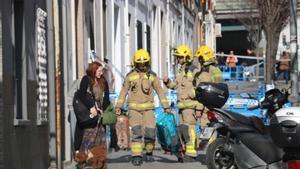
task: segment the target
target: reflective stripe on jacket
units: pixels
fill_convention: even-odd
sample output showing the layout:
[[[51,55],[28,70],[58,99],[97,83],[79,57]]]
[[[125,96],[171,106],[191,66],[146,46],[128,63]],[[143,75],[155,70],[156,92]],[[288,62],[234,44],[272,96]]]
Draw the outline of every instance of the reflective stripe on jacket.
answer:
[[[187,73],[185,69],[186,67],[186,65],[182,65],[176,75],[176,77],[175,81],[168,80],[170,81],[165,85],[169,88],[177,91],[177,95],[178,105],[179,108],[194,108],[196,103],[194,100],[195,96],[195,91],[193,83],[194,78],[195,74],[198,70],[194,65],[190,65],[187,70]]]
[[[140,110],[145,110],[154,109],[155,105],[154,104],[154,91],[156,92],[160,99],[161,103],[164,108],[168,108],[169,107],[169,103],[165,96],[165,92],[162,87],[160,81],[153,72],[148,73],[140,72],[136,70],[134,70],[127,74],[125,81],[124,79],[124,81],[116,106],[120,108],[124,106],[125,99],[128,94],[127,100],[129,109]]]

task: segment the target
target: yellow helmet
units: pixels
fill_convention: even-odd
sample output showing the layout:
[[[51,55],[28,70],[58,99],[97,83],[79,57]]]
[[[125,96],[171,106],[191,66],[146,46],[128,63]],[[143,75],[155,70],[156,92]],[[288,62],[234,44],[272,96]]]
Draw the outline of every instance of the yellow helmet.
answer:
[[[207,62],[214,59],[215,57],[215,56],[212,49],[210,47],[206,46],[201,46],[196,52],[194,56],[195,57],[199,59],[200,55],[201,57],[202,55],[204,62]]]
[[[175,49],[175,50],[173,55],[178,57],[181,56],[184,58],[184,62],[191,62],[193,61],[193,57],[191,53],[191,49],[187,46],[186,45],[182,45],[178,47]]]
[[[145,50],[144,49],[140,49],[136,51],[134,58],[134,63],[143,63],[150,62],[150,57],[149,53]]]

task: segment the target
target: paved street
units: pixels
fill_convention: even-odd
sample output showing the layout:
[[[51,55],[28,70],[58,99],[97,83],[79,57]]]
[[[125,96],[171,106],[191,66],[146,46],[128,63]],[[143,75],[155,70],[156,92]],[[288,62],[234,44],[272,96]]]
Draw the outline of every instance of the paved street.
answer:
[[[130,152],[128,151],[124,151],[114,152],[108,155],[108,168],[111,169],[129,169],[133,168],[150,169],[162,169],[160,168],[169,169],[183,169],[181,168],[188,169],[204,169],[206,168],[205,163],[205,158],[204,153],[203,151],[199,152],[199,155],[196,162],[182,163],[177,163],[177,158],[173,155],[168,154],[164,154],[164,152],[157,149],[154,153],[155,161],[151,163],[146,163],[145,161],[141,167],[134,167],[130,162]]]
[[[155,162],[151,163],[145,163],[145,161],[141,167],[134,167],[130,162],[130,152],[128,151],[120,151],[116,153],[114,152],[110,154],[109,154],[108,158],[109,158],[108,164],[108,168],[111,169],[130,169],[134,168],[149,169],[182,169],[180,168],[189,169],[206,169],[204,152],[202,151],[199,152],[199,155],[196,162],[183,163],[179,163],[178,164],[177,159],[174,155],[164,154],[163,151],[157,150],[154,153],[155,158]]]
[[[121,151],[109,153],[108,156],[108,169],[130,169],[134,168],[145,169],[183,169],[181,168],[188,169],[206,169],[205,160],[205,156],[203,151],[198,151],[199,155],[196,162],[180,163],[177,162],[177,158],[173,155],[168,154],[164,154],[164,152],[160,150],[155,150],[154,153],[155,161],[151,163],[148,163],[144,162],[142,166],[138,167],[133,166],[130,161],[131,157],[130,155],[130,151],[125,151],[121,150]],[[65,169],[75,169],[75,164],[73,161],[72,165],[69,166]]]

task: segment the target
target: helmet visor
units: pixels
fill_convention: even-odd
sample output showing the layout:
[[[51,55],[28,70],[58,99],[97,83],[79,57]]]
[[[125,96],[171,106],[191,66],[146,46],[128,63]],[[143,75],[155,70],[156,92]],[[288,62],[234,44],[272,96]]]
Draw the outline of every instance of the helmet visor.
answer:
[[[149,62],[145,62],[143,63],[136,63],[136,68],[141,71],[147,71],[149,67]]]
[[[184,59],[184,56],[177,56],[177,58],[178,60],[183,59]]]
[[[198,58],[199,63],[202,64],[205,62],[204,58],[201,54]]]

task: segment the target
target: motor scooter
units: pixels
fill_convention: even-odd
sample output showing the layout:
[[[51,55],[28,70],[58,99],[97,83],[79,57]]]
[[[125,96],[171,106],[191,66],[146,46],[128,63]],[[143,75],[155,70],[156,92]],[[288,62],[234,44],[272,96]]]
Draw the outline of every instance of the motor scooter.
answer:
[[[209,108],[208,116],[210,121],[214,123],[214,126],[217,136],[208,146],[206,152],[207,169],[218,169],[223,168],[234,169],[238,168],[243,169],[257,168],[255,169],[293,169],[300,168],[299,154],[300,129],[300,108],[282,108],[284,104],[288,102],[288,91],[280,91],[277,89],[273,89],[265,93],[265,98],[256,106],[251,109],[259,108],[267,110],[267,114],[270,118],[270,125],[268,126],[264,125],[264,120],[257,117],[249,117],[230,111],[215,107],[216,97],[225,98],[224,93],[229,93],[225,90],[222,95],[222,90],[213,84],[206,84],[208,83],[197,86],[196,92],[198,101],[204,101],[204,105]],[[212,102],[208,102],[207,98],[215,100]],[[215,95],[214,99],[208,95]],[[207,96],[206,99],[202,97]]]

